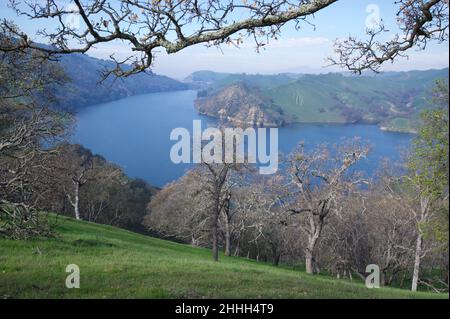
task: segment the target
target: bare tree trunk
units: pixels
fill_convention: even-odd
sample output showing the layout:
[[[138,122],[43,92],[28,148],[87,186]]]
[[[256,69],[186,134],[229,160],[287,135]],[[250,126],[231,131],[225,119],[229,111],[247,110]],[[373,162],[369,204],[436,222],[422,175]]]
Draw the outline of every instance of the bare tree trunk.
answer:
[[[239,256],[240,254],[240,242],[238,241],[235,249],[234,256]]]
[[[226,256],[230,256],[231,254],[231,227],[230,222],[227,215],[225,219],[225,254]]]
[[[417,291],[418,282],[419,278],[420,267],[422,250],[422,235],[419,231],[418,237],[417,235],[416,243],[415,258],[413,276],[412,281],[412,285],[411,289],[413,292]]]
[[[385,285],[386,272],[385,269],[382,269],[380,272],[380,285],[384,287]]]
[[[256,241],[256,261],[259,262],[259,255],[260,253],[259,248],[258,241]]]
[[[213,220],[212,235],[212,251],[213,259],[214,261],[218,261],[218,229],[217,220],[215,220],[214,222]],[[215,217],[214,219],[216,219]]]
[[[231,193],[229,189],[226,192],[225,197],[222,201],[222,208],[221,208],[224,216],[225,226],[224,224],[225,240],[225,255],[227,256],[231,256],[231,240],[232,216],[230,210],[230,203]]]
[[[281,254],[279,253],[278,252],[275,256],[273,263],[274,266],[279,266],[280,261],[281,257]]]
[[[308,248],[307,247],[306,254],[306,264],[305,262],[306,268],[306,273],[311,274],[313,274],[313,256],[312,251]]]
[[[191,234],[191,245],[195,247],[197,246],[197,241],[194,235],[195,234]]]
[[[75,191],[74,206],[75,216],[77,220],[80,220],[79,205],[79,184],[77,183],[75,183]]]
[[[425,196],[421,196],[420,201],[421,210],[420,214],[420,218],[417,223],[417,233],[418,231],[416,242],[415,257],[413,274],[411,290],[415,292],[417,290],[419,278],[423,246],[423,236],[422,232],[421,227],[422,222],[426,222],[427,218],[430,199],[430,197]]]
[[[231,240],[229,231],[227,229],[225,236],[225,254],[226,256],[230,256],[231,254]]]
[[[305,262],[306,268],[306,273],[311,274],[315,273],[314,272],[314,254],[316,242],[320,235],[322,226],[321,224],[317,225],[312,226],[314,227],[314,231],[312,235],[308,237],[308,245],[306,251],[306,264]]]
[[[77,220],[81,220],[80,214],[79,211],[79,191],[80,185],[78,182],[74,181],[73,180],[74,188],[74,197],[73,201],[71,197],[68,193],[67,196],[68,198],[70,203],[74,209],[75,217]]]
[[[212,223],[212,251],[213,259],[214,261],[218,261],[218,222],[220,210],[220,202],[219,195],[216,195],[216,197],[214,203],[214,208]]]
[[[406,279],[406,272],[404,272],[400,282],[400,288],[403,288],[405,279]]]

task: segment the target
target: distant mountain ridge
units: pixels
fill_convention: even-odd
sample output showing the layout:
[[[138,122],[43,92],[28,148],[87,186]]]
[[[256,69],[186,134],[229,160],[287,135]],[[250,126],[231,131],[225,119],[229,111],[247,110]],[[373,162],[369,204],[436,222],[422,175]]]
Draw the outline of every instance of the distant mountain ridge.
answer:
[[[114,61],[98,59],[84,54],[74,54],[62,55],[57,63],[63,70],[70,80],[61,87],[55,88],[57,101],[56,108],[71,111],[75,111],[83,107],[95,104],[104,103],[134,95],[158,92],[163,92],[188,89],[189,85],[170,78],[166,76],[158,75],[151,72],[135,74],[126,78],[118,78],[110,77],[100,84],[101,75],[101,71],[106,68],[114,68]]]
[[[374,123],[386,130],[405,132],[414,132],[418,124],[420,111],[430,106],[429,101],[434,83],[439,79],[448,79],[448,68],[440,70],[394,72],[378,75],[349,76],[338,73],[320,74],[294,74],[286,73],[274,75],[230,74],[205,71],[193,73],[187,78],[187,82],[198,89],[198,97],[194,104],[200,113],[224,119],[224,113],[230,122],[244,122],[252,125],[269,126],[299,122],[304,123]],[[259,110],[258,117],[264,121],[252,121],[255,110]],[[243,92],[247,92],[250,97],[244,97]],[[235,96],[241,96],[238,100]]]

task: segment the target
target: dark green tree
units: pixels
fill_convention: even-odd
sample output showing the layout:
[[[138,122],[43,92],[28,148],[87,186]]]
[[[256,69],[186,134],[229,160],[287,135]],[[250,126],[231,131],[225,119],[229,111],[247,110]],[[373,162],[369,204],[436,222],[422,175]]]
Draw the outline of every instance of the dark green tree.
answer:
[[[448,84],[442,81],[438,81],[435,88],[432,101],[434,108],[423,111],[421,118],[423,123],[414,141],[408,163],[410,174],[408,178],[409,184],[412,188],[417,199],[418,209],[414,212],[417,234],[415,252],[414,267],[412,285],[412,290],[416,291],[418,286],[421,260],[428,252],[424,247],[424,239],[429,231],[435,231],[439,234],[445,234],[445,228],[448,230],[448,209],[446,214],[446,218],[436,212],[442,211],[442,203],[448,200],[449,156],[449,141]],[[446,221],[447,227],[443,226],[444,224],[435,220],[440,217]]]

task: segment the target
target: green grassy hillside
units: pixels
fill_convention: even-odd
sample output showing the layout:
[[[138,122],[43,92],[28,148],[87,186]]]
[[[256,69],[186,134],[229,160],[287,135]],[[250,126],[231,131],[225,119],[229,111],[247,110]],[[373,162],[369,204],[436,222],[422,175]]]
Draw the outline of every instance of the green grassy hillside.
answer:
[[[423,108],[429,107],[428,101],[431,95],[431,91],[436,80],[442,78],[448,78],[448,69],[437,70],[397,73],[390,75],[371,77],[344,76],[339,74],[313,75],[306,75],[291,83],[268,90],[268,95],[272,97],[276,105],[282,107],[286,112],[291,114],[300,122],[327,122],[331,121],[343,123],[357,121],[363,121],[379,123],[396,123],[396,119],[407,119],[413,121],[417,119],[420,112]]]
[[[337,73],[315,75],[309,74],[295,76],[286,74],[267,75],[227,74],[208,72],[202,72],[194,73],[189,79],[200,88],[199,97],[212,101],[217,94],[226,90],[234,84],[238,83],[257,88],[267,98],[271,100],[273,107],[283,118],[285,123],[295,122],[312,123],[353,123],[362,122],[379,124],[383,128],[389,130],[411,132],[418,125],[420,111],[430,106],[430,100],[432,89],[437,79],[448,79],[448,68],[440,70],[414,71],[406,72],[392,72],[376,76],[347,76]]]
[[[79,222],[69,218],[58,217],[57,237],[49,240],[15,241],[0,239],[0,298],[174,298],[200,298],[204,297],[223,298],[416,298],[448,298],[448,294],[417,293],[396,289],[368,289],[361,283],[333,279],[323,276],[311,276],[299,271],[268,265],[245,259],[221,256],[219,264],[211,261],[210,251],[145,236],[112,227],[85,222]],[[65,267],[69,264],[76,264],[80,267],[81,279],[80,289],[66,289],[65,284]]]

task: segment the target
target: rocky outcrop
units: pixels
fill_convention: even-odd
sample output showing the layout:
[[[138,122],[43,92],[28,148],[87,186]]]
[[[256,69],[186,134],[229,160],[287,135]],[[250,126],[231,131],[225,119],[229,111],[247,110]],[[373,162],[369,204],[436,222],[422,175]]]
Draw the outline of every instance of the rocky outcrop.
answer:
[[[219,118],[225,121],[240,124],[263,127],[278,126],[285,124],[281,110],[274,106],[270,98],[266,97],[257,89],[249,87],[241,83],[236,83],[221,89],[204,97],[197,98],[195,102],[195,106],[199,113],[213,117]]]

